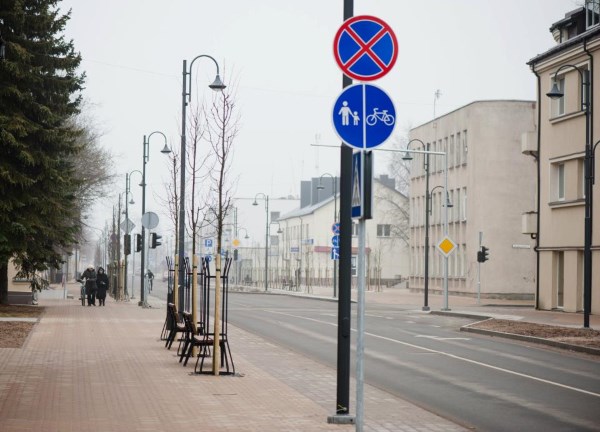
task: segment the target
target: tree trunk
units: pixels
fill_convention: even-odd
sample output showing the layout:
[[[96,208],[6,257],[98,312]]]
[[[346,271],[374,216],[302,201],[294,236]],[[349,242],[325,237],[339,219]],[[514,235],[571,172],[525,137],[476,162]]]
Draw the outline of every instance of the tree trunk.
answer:
[[[1,258],[0,261],[0,304],[4,305],[8,305],[8,266],[9,262],[8,258]]]

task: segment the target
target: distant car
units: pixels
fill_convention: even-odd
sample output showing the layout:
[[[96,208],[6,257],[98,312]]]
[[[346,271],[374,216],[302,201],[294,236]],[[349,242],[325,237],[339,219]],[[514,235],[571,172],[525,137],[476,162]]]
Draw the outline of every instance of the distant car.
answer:
[[[162,273],[162,279],[163,281],[167,281],[168,280],[169,272],[168,270],[167,270]]]

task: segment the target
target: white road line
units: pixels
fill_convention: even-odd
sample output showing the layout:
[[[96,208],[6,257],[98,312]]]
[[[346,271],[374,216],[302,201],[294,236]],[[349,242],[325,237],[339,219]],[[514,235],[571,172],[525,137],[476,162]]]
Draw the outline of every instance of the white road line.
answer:
[[[451,358],[494,370],[521,377],[559,387],[581,393],[600,398],[600,394],[544,379],[503,368],[463,357],[437,350],[402,341],[395,339],[366,332],[365,335],[414,348],[423,350],[428,352],[442,355]],[[293,317],[332,326],[337,328],[337,323],[330,323],[315,319],[297,315],[269,310],[264,310],[267,312]],[[354,333],[357,330],[351,329]]]

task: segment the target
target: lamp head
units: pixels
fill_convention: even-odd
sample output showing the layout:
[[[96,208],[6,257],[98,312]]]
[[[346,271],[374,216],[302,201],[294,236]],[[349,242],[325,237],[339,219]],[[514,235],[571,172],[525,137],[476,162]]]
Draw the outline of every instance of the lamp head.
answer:
[[[249,235],[247,233],[244,238],[245,239],[249,239]]]
[[[402,155],[402,159],[405,160],[412,160],[413,158],[410,152],[406,151],[404,155],[403,157]]]
[[[318,190],[323,190],[324,188],[320,182],[317,187]]]
[[[564,93],[560,90],[556,81],[557,80],[553,80],[553,84],[551,89],[546,95],[552,99],[556,99],[564,97]]]
[[[277,233],[278,234],[282,234],[283,232],[284,231],[280,228],[278,228]]]
[[[226,88],[226,85],[222,82],[219,74],[217,74],[214,81],[208,87],[216,91],[218,90],[222,90]]]
[[[253,203],[252,204],[253,206],[257,206],[258,204],[257,200],[255,199]]]
[[[132,197],[129,202],[130,206],[131,205],[135,204],[135,202]]]
[[[165,144],[162,150],[161,149],[161,153],[166,154],[167,154],[171,153],[171,149],[168,147],[166,143]]]

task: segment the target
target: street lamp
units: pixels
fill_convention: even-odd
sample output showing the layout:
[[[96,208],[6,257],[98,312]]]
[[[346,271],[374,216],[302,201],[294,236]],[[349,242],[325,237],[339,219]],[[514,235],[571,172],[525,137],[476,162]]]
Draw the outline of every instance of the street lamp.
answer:
[[[6,44],[0,33],[0,60],[4,60],[5,58],[5,50]]]
[[[429,256],[429,200],[427,196],[429,189],[430,166],[429,161],[429,143],[426,144],[422,141],[418,139],[412,139],[407,143],[406,152],[402,159],[405,160],[412,160],[412,156],[409,150],[411,143],[420,143],[425,151],[425,161],[426,183],[425,187],[426,195],[425,224],[425,245],[424,258],[425,262],[424,273],[424,305],[422,308],[423,311],[429,311],[430,309],[428,302],[429,264],[428,260]]]
[[[171,151],[167,145],[167,138],[161,131],[155,131],[146,136],[144,134],[143,141],[143,159],[142,186],[142,218],[145,213],[145,200],[146,178],[146,165],[149,159],[149,144],[151,136],[155,134],[159,134],[163,136],[165,143],[161,153],[166,154],[170,153]],[[138,305],[142,306],[146,304],[145,291],[144,293],[145,285],[145,228],[142,222],[141,232],[142,244],[141,257],[140,288],[140,301]]]
[[[444,156],[444,188],[446,191],[446,201],[444,217],[445,220],[444,225],[445,236],[448,237],[448,208],[452,206],[449,199],[448,190],[448,156],[447,152],[424,150],[426,151],[413,150],[409,150],[409,145],[414,141],[418,142],[425,146],[421,140],[413,139],[407,145],[404,156],[401,158],[404,160],[412,160],[412,153],[426,154],[426,161],[425,165],[426,173],[426,193],[425,236],[425,285],[424,292],[425,300],[423,310],[429,310],[428,301],[428,268],[429,230],[430,201],[428,196],[429,192],[429,154]],[[449,310],[448,303],[448,256],[445,254],[444,263],[444,306],[441,310]]]
[[[133,196],[129,201],[127,199],[130,193],[131,195],[130,180],[132,173],[139,173],[143,178],[143,173],[138,170],[134,170],[129,173],[126,173],[126,180],[125,203],[125,212],[126,228],[126,232],[129,236],[133,228],[129,226],[128,208],[129,204],[134,204]],[[128,288],[127,284],[128,274],[128,256],[125,254],[124,271],[125,275],[124,290],[127,295],[128,293]],[[131,288],[132,292],[130,298],[134,300],[133,283]]]
[[[178,310],[183,312],[185,277],[185,268],[184,264],[185,254],[184,240],[185,234],[185,190],[186,168],[185,162],[186,148],[186,108],[188,103],[191,99],[191,75],[193,63],[198,59],[203,57],[211,59],[215,64],[217,71],[215,79],[208,87],[214,90],[221,90],[226,87],[220,79],[219,66],[216,60],[212,57],[208,55],[198,55],[190,63],[189,71],[187,67],[187,61],[183,59],[182,84],[182,116],[181,120],[182,124],[181,130],[180,169],[180,197],[179,216],[178,239],[178,253],[179,277]]]
[[[269,204],[269,197],[263,193],[258,193],[255,197],[254,201],[252,205],[256,206],[258,205],[257,198],[261,195],[265,202],[266,222],[265,245],[265,291],[269,290],[268,289],[268,251],[269,229],[269,212],[268,208]]]
[[[591,94],[590,90],[591,84],[591,77],[588,71],[584,70],[577,66],[569,64],[565,64],[553,73],[553,84],[551,90],[546,95],[552,99],[562,98],[565,94],[557,85],[556,77],[563,70],[569,68],[574,69],[578,72],[581,82],[581,108],[585,113],[585,154],[584,163],[585,185],[585,199],[584,240],[584,278],[583,282],[584,298],[584,328],[589,328],[589,316],[591,312],[591,307],[592,255],[591,249],[592,237],[592,200],[593,168],[592,164],[594,147],[592,147],[590,139]]]
[[[322,186],[321,181],[324,176],[330,176],[332,180],[333,185],[334,205],[334,213],[333,224],[337,223],[337,177],[335,177],[329,173],[323,173],[319,178],[319,183],[316,190],[323,190],[325,186]],[[333,264],[333,298],[337,297],[337,260],[332,258]]]

